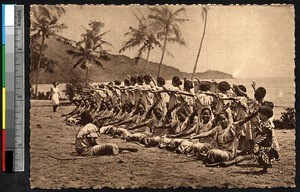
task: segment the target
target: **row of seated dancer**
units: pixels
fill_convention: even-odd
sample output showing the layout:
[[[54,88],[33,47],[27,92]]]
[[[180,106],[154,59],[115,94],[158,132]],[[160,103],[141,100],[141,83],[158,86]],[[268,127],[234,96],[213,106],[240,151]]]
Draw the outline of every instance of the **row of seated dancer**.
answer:
[[[198,93],[192,93],[193,81],[184,80],[184,89],[180,89],[181,81],[176,75],[172,80],[173,89],[164,87],[165,82],[163,78],[158,78],[156,82],[149,74],[135,82],[131,77],[129,84],[125,79],[123,87],[119,82],[111,83],[89,90],[73,101],[76,107],[73,111],[64,115],[68,125],[79,124],[85,125],[77,134],[75,147],[78,154],[96,155],[103,154],[103,146],[95,142],[91,146],[86,143],[78,145],[84,138],[91,137],[91,132],[95,132],[94,137],[100,134],[106,134],[123,139],[127,141],[139,142],[147,147],[158,147],[176,151],[201,160],[207,165],[211,165],[233,161],[239,156],[249,156],[255,158],[265,171],[272,166],[272,161],[279,158],[278,152],[279,148],[274,132],[274,126],[271,119],[273,115],[273,102],[265,101],[266,91],[263,87],[256,88],[253,83],[255,93],[253,98],[248,97],[245,87],[241,85],[234,85],[230,86],[228,82],[223,81],[218,84],[218,92],[211,92],[209,84],[200,84]],[[120,146],[109,146],[114,151],[106,154],[116,154],[124,149]],[[88,153],[81,149],[86,146]]]

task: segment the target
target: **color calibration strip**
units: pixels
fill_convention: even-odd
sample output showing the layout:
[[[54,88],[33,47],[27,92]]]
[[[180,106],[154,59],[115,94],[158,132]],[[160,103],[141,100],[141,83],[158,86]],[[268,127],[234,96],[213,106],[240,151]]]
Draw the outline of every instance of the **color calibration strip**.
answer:
[[[24,171],[24,49],[24,36],[23,34],[24,22],[23,18],[24,12],[23,6],[13,5],[2,5],[2,79],[2,122],[2,172],[11,172]]]

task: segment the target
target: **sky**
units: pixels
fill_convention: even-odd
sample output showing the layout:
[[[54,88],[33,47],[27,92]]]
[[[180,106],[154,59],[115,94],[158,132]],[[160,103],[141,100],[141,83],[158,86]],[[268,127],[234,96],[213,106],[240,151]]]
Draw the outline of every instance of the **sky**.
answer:
[[[232,6],[210,5],[208,12],[207,28],[198,64],[197,72],[203,72],[209,70],[217,70],[232,74],[236,78],[290,77],[294,77],[294,8],[291,6],[272,6],[268,5],[262,6]],[[66,24],[68,28],[61,32],[61,36],[77,41],[80,39],[80,35],[85,31],[83,27],[87,28],[90,21],[95,20],[103,22],[105,25],[102,31],[111,31],[103,38],[114,46],[109,53],[117,54],[126,39],[124,34],[129,31],[129,26],[137,27],[137,21],[132,12],[139,14],[139,9],[145,16],[149,13],[147,7],[137,5],[123,6],[85,5],[81,8],[75,5],[65,5],[66,14],[61,17],[61,22]],[[183,37],[187,43],[186,47],[175,44],[167,44],[167,48],[174,56],[174,58],[168,55],[165,56],[163,63],[169,66],[175,67],[182,71],[192,73],[203,30],[204,23],[201,16],[201,5],[192,5],[188,6],[184,6],[187,11],[179,17],[190,19],[179,26]],[[155,62],[160,62],[161,50],[155,48],[151,53],[149,60]],[[132,58],[136,56],[138,48],[121,53]],[[175,10],[183,6],[170,6]],[[142,56],[146,58],[146,53]]]

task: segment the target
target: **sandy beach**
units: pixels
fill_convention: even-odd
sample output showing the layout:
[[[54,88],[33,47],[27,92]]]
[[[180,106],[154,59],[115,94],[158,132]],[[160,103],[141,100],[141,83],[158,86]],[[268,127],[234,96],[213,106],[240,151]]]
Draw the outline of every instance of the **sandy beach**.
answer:
[[[220,187],[241,188],[256,187],[260,188],[271,187],[295,187],[294,180],[296,167],[295,160],[295,130],[276,130],[276,135],[280,145],[280,161],[274,162],[273,166],[267,174],[261,174],[257,163],[249,160],[227,168],[212,168],[206,167],[199,161],[184,155],[156,148],[146,148],[138,144],[126,142],[120,139],[112,138],[106,135],[101,136],[102,142],[110,142],[122,146],[136,147],[139,151],[135,153],[123,153],[116,156],[88,157],[77,156],[74,146],[76,132],[80,128],[77,126],[66,126],[61,115],[72,110],[74,106],[61,106],[57,113],[53,113],[50,101],[39,101],[31,100],[30,141],[30,153],[31,163],[30,184],[31,188],[44,188],[48,189],[69,188],[101,188],[105,187],[114,188],[138,188],[142,187],[153,188],[166,188],[189,187],[197,188],[212,187]]]

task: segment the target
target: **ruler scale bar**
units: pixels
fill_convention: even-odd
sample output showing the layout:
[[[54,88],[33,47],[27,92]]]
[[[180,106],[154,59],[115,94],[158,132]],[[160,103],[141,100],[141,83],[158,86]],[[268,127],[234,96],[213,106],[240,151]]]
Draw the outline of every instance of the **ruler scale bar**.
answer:
[[[24,136],[24,103],[25,90],[24,73],[24,7],[21,5],[6,5],[2,5],[2,19],[3,23],[2,32],[2,49],[3,47],[2,56],[2,103],[3,101],[2,110],[2,128],[2,171],[7,172],[15,171],[14,172],[24,171],[25,150],[24,145],[25,141]]]
[[[25,105],[24,101],[25,95],[24,67],[24,7],[21,5],[16,5],[15,8],[15,48],[15,72],[14,76],[15,84],[15,93],[14,97],[15,103],[15,130],[14,135],[15,133],[14,160],[14,171],[24,171],[25,159],[25,144],[24,146],[25,141],[24,136],[25,136],[24,121],[25,123],[24,116],[24,109]]]
[[[5,152],[6,158],[6,162],[5,164],[7,172],[13,172],[14,159],[11,163],[9,160],[13,159],[14,144],[15,132],[15,112],[14,114],[15,108],[14,96],[15,86],[15,80],[14,76],[15,70],[14,65],[15,41],[14,14],[14,5],[5,5],[5,73],[6,71],[5,79],[6,101],[6,128],[5,126],[6,134],[6,147]]]

